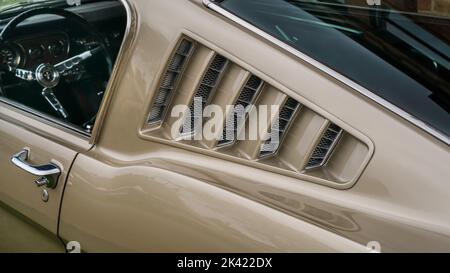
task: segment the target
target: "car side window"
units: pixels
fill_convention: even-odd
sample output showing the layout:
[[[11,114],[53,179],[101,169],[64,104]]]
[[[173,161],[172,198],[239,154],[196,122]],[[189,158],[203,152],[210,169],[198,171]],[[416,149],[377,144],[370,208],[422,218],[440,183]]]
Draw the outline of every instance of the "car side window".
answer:
[[[13,13],[7,8],[0,7],[0,16],[6,18],[4,26],[0,24],[0,98],[3,102],[8,103],[38,115],[62,122],[89,135],[92,129],[112,71],[124,34],[126,26],[126,12],[120,1],[91,1],[81,7],[68,5],[66,1],[52,2],[44,1],[41,6],[36,0],[33,5],[29,3],[24,6],[20,13]],[[101,17],[91,16],[82,10],[88,5],[96,5],[102,9],[102,2],[109,12],[102,13]],[[96,18],[95,24],[83,18]]]
[[[450,136],[450,14],[444,9],[428,9],[416,2],[405,5],[406,1],[372,1],[360,0],[352,1],[302,0],[285,1],[281,0],[225,0],[218,3],[221,7],[238,16],[269,34],[343,75],[428,125],[448,136]]]

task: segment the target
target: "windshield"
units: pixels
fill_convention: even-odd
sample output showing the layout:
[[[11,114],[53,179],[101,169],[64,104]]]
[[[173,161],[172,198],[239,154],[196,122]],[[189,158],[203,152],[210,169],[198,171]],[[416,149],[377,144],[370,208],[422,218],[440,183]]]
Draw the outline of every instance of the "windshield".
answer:
[[[305,1],[271,0],[224,0],[219,4],[224,8],[284,42],[353,80],[379,96],[401,108],[430,126],[450,136],[450,0],[440,0],[438,5],[436,0],[425,1],[389,0],[330,0],[326,1],[314,0]]]

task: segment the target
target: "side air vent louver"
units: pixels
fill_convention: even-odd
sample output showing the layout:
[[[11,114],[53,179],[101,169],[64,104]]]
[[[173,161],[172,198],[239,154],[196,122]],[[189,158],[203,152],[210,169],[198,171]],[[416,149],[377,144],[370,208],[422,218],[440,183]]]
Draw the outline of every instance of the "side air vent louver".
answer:
[[[261,90],[264,82],[260,79],[252,74],[241,91],[237,100],[235,104],[235,109],[239,109],[243,110],[250,105],[254,104],[255,101],[258,95]],[[238,112],[233,112],[228,119],[225,127],[223,131],[223,135],[221,140],[219,140],[218,145],[221,146],[228,145],[234,143],[237,137],[239,123],[245,121],[247,113],[246,115],[245,109],[242,113]]]
[[[157,124],[161,123],[165,115],[169,104],[182,73],[188,61],[192,54],[194,47],[194,43],[188,40],[182,39],[177,49],[169,62],[162,80],[160,84],[159,90],[154,101],[149,115],[148,122],[150,124]]]
[[[201,114],[205,108],[212,98],[216,88],[220,81],[224,71],[229,61],[224,57],[220,55],[216,54],[203,77],[201,82],[196,92],[193,100],[190,107],[190,118],[186,119],[180,131],[182,135],[191,135],[195,133],[195,129],[196,125],[201,118]],[[194,109],[198,105],[200,109]]]
[[[279,118],[273,122],[271,131],[277,133],[279,137],[278,141],[272,141],[272,138],[269,138],[262,146],[260,153],[260,157],[264,157],[276,154],[285,135],[290,125],[293,121],[295,117],[301,106],[301,104],[292,98],[288,98],[284,105],[280,109],[279,114]]]
[[[308,101],[299,94],[294,95],[295,91],[261,74],[255,75],[251,68],[240,64],[231,56],[225,55],[217,48],[212,48],[188,34],[183,34],[171,49],[172,54],[166,57],[166,65],[161,67],[160,77],[151,96],[143,126],[139,132],[141,137],[159,143],[185,149],[239,164],[249,166],[315,183],[342,189],[350,188],[359,178],[374,152],[374,147],[371,140],[349,126],[342,123],[326,111]],[[177,111],[183,107],[183,117],[169,115],[172,109]],[[198,166],[199,170],[209,172],[217,171],[217,167],[204,169],[204,166]],[[208,106],[213,106],[208,113],[204,113]],[[308,88],[298,83],[298,89]]]
[[[343,130],[332,122],[325,131],[323,135],[315,149],[306,167],[307,170],[317,168],[324,166],[327,162],[332,153],[334,148],[338,142],[342,134]]]

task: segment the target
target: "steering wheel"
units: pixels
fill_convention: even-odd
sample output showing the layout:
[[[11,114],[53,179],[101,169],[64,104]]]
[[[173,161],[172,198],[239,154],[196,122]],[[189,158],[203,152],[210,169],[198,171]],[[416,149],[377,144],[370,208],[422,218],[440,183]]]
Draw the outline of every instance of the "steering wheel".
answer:
[[[70,23],[78,27],[95,40],[95,46],[83,52],[56,64],[42,63],[37,66],[34,70],[27,70],[14,67],[8,65],[8,71],[12,73],[18,78],[25,81],[38,83],[43,87],[42,95],[55,112],[63,119],[66,119],[70,116],[64,107],[54,93],[53,89],[60,83],[60,79],[76,73],[76,66],[97,54],[103,52],[109,75],[112,70],[112,59],[105,42],[102,37],[88,21],[74,13],[62,9],[50,8],[36,8],[24,12],[16,16],[4,27],[0,34],[0,45],[7,41],[18,25],[27,19],[39,15],[56,15],[64,18]]]

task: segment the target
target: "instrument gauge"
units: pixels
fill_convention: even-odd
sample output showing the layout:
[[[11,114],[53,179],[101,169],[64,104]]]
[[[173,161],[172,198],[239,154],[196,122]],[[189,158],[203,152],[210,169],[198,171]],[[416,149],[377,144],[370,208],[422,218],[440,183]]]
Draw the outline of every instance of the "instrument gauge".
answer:
[[[45,47],[42,45],[39,46],[34,48],[30,48],[28,51],[28,55],[34,60],[40,59],[44,57]]]
[[[62,41],[56,41],[48,46],[48,49],[51,55],[55,57],[58,57],[64,54],[65,50],[65,43]]]
[[[8,65],[13,67],[17,67],[20,63],[21,59],[20,53],[9,46],[5,46],[1,48],[0,49],[0,63],[3,65]]]

